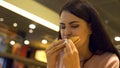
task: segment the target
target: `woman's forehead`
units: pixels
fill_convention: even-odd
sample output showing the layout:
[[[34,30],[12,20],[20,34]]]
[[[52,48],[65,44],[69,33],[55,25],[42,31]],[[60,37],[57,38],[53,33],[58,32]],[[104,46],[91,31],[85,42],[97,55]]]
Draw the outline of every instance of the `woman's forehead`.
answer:
[[[81,18],[79,18],[73,14],[69,12],[65,11],[64,10],[61,14],[60,19],[61,22],[67,21],[71,21],[78,20]]]
[[[64,23],[77,22],[87,22],[81,18],[80,18],[69,12],[65,11],[64,10],[61,14],[60,19],[60,23]]]

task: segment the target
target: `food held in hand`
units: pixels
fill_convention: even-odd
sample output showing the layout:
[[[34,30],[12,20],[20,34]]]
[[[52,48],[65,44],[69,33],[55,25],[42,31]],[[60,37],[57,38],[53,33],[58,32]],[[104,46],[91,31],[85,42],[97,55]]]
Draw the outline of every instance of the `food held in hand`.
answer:
[[[70,38],[73,42],[74,43],[78,42],[80,39],[80,37],[78,36],[73,36],[75,37],[70,37]]]

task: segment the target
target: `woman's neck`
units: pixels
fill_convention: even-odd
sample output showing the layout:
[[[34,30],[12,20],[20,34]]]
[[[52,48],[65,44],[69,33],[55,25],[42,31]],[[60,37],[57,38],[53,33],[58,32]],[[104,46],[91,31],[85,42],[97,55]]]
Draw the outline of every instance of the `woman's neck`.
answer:
[[[88,59],[92,56],[92,53],[88,51],[87,51],[83,50],[85,51],[80,52],[82,51],[79,52],[80,57],[80,61],[84,61]]]
[[[87,44],[83,44],[85,45],[78,48],[80,59],[80,61],[84,61],[91,57],[92,55],[92,53],[90,52],[88,43],[85,43]]]

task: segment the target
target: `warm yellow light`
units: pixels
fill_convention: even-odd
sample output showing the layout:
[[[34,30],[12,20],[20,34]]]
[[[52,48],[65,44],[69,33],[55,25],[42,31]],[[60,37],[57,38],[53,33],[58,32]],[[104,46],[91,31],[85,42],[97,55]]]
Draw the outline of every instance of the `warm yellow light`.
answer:
[[[47,44],[47,40],[43,39],[42,42],[42,44]]]
[[[3,22],[4,20],[4,18],[0,18],[0,21]]]
[[[30,24],[29,27],[31,29],[35,29],[36,27],[36,25],[32,24]]]
[[[31,29],[29,29],[29,33],[33,33],[33,30]]]
[[[12,45],[15,45],[15,41],[11,40],[13,41],[10,41],[11,46]]]
[[[0,6],[2,6],[12,11],[25,17],[38,23],[49,28],[58,32],[59,30],[59,26],[56,25],[46,20],[31,13],[24,10],[9,3],[3,0],[0,0]]]
[[[47,63],[46,55],[44,50],[37,50],[35,54],[35,59],[39,61]]]
[[[17,23],[13,23],[13,27],[17,27],[19,25]]]
[[[120,37],[118,36],[117,35],[114,39],[116,40],[114,41],[120,41]]]
[[[30,44],[29,40],[25,40],[24,43],[24,44],[29,45]]]

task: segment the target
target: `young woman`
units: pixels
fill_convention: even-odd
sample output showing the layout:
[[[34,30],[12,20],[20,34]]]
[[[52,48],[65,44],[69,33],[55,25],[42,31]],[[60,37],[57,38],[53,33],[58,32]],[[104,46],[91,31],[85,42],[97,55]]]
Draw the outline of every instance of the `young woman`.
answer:
[[[119,62],[120,56],[117,50],[114,46],[106,33],[104,28],[103,27],[102,23],[98,15],[98,14],[94,8],[87,2],[79,1],[80,0],[75,0],[68,3],[61,9],[60,16],[60,25],[59,40],[52,43],[46,50],[48,64],[47,65],[48,68],[119,68]],[[78,37],[78,41],[77,42],[73,42],[72,37]]]

